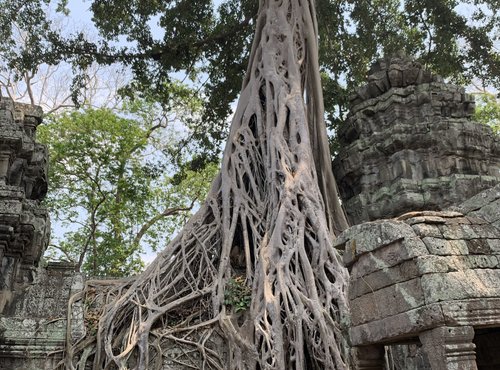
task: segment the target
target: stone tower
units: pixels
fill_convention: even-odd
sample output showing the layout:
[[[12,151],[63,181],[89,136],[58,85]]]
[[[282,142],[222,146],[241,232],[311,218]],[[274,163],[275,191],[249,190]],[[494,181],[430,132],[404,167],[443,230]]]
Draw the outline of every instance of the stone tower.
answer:
[[[11,300],[14,293],[33,280],[33,273],[49,241],[50,224],[47,212],[40,204],[47,191],[47,170],[48,166],[47,153],[45,146],[35,142],[36,128],[41,122],[42,111],[40,107],[17,103],[7,98],[1,98],[0,103],[0,264],[0,314]]]
[[[341,196],[351,224],[396,216],[405,212],[421,210],[443,210],[493,186],[500,181],[500,141],[487,126],[473,122],[474,99],[464,92],[464,88],[445,83],[441,78],[424,69],[420,64],[403,57],[394,57],[378,61],[371,69],[368,84],[358,89],[352,98],[349,117],[338,133],[341,151],[334,162],[334,170]]]
[[[343,250],[344,263],[350,272],[348,295],[351,309],[349,336],[356,359],[355,370],[387,370],[386,362],[394,370],[471,370],[500,368],[500,225],[500,142],[489,127],[472,121],[474,102],[461,88],[448,84],[408,59],[397,57],[379,61],[372,69],[368,84],[358,90],[352,101],[351,113],[340,133],[341,150],[333,165],[344,205],[353,226],[342,233],[335,242],[337,248]]]

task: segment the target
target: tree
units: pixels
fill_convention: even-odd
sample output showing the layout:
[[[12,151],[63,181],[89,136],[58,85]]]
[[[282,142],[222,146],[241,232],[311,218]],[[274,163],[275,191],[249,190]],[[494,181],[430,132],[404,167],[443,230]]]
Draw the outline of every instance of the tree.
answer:
[[[153,90],[159,99],[168,99],[165,81],[169,80],[174,71],[204,78],[198,85],[203,86],[206,98],[204,115],[193,137],[203,143],[209,151],[215,150],[227,134],[226,118],[231,112],[230,104],[237,97],[249,55],[251,35],[256,24],[257,2],[250,0],[226,0],[215,10],[210,0],[191,1],[187,0],[154,1],[130,0],[94,0],[89,2],[94,24],[101,37],[89,40],[83,31],[65,35],[54,29],[46,10],[48,0],[1,0],[2,13],[0,17],[0,52],[10,67],[23,71],[33,71],[40,63],[57,64],[63,60],[71,64],[76,71],[83,71],[94,62],[103,65],[118,63],[130,66],[134,79],[124,92],[132,94],[137,91]],[[380,0],[366,1],[318,0],[320,45],[320,63],[327,92],[325,102],[329,127],[333,128],[340,124],[347,110],[350,92],[365,76],[370,62],[384,54],[389,54],[402,50],[416,58],[439,75],[464,82],[480,75],[488,84],[498,87],[500,80],[500,60],[498,52],[499,17],[496,0],[424,0]],[[14,48],[12,40],[12,21],[28,34],[24,48]],[[76,74],[73,85],[75,94],[79,93],[84,80],[80,74]],[[64,13],[68,1],[60,0],[57,9]],[[129,43],[117,43],[125,38]]]
[[[495,134],[500,135],[500,101],[494,94],[484,91],[484,92],[475,94],[476,98],[476,107],[474,116],[475,120],[483,124],[489,125],[493,130]]]
[[[143,102],[134,102],[121,116],[108,109],[88,109],[48,117],[46,124],[41,126],[38,133],[40,141],[48,146],[50,157],[50,170],[49,179],[51,186],[47,201],[52,216],[68,227],[64,236],[51,245],[53,256],[62,253],[62,257],[75,262],[78,268],[90,275],[125,276],[139,272],[144,267],[140,255],[145,244],[156,251],[164,246],[165,241],[185,220],[197,199],[205,195],[213,167],[208,166],[199,175],[190,170],[177,184],[165,172],[169,158],[156,143],[161,130],[166,131],[169,121],[164,117],[153,119],[151,109]],[[168,145],[176,146],[174,140]],[[138,114],[141,108],[143,115]]]
[[[29,69],[21,69],[9,65],[8,57],[4,56],[0,61],[0,96],[7,96],[12,100],[41,106],[46,115],[62,110],[76,108],[73,99],[75,93],[71,87],[74,74],[70,65],[64,62],[54,65],[49,65],[40,60]],[[86,87],[79,92],[81,106],[117,108],[120,103],[120,98],[118,92],[130,79],[126,69],[117,65],[103,66],[93,63],[81,72],[80,85]],[[11,45],[12,49],[21,50],[27,47],[29,33],[19,28],[14,21],[11,26],[12,32]],[[63,33],[69,20],[59,17],[54,17],[52,24],[56,32]]]
[[[84,368],[90,363],[95,369],[108,368],[161,369],[163,364],[162,350],[173,346],[179,348],[176,361],[192,368],[219,369],[343,369],[348,368],[348,356],[342,330],[342,322],[347,311],[346,287],[347,274],[332,243],[335,235],[348,226],[339,203],[331,168],[323,114],[322,93],[317,55],[317,26],[313,1],[285,0],[280,2],[264,0],[260,4],[254,40],[240,98],[233,120],[220,171],[213,183],[206,201],[175,239],[141,275],[131,281],[117,282],[98,299],[93,298],[101,286],[93,281],[86,293],[93,305],[101,299],[106,300],[96,329],[67,351],[66,368]]]

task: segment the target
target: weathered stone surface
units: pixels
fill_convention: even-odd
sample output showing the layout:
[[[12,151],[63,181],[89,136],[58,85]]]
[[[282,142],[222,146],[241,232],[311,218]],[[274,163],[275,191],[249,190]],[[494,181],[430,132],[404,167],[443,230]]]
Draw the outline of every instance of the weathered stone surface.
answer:
[[[449,218],[455,219],[459,217],[463,216],[463,214],[459,212],[453,211],[415,211],[413,212],[409,212],[397,217],[396,216],[396,220],[402,221],[406,221],[408,224],[412,225],[416,223],[425,222],[430,218],[427,217],[436,217],[440,220],[445,219],[445,221]],[[417,219],[417,221],[409,221],[409,219]]]
[[[49,369],[54,369],[56,363],[60,360],[65,343],[67,326],[66,325],[67,306],[69,297],[83,288],[83,278],[81,274],[75,274],[73,265],[52,264],[47,268],[39,268],[33,282],[25,288],[25,294],[17,295],[0,317],[0,370]],[[83,312],[77,309],[73,318],[71,330],[74,338],[79,338],[83,333]]]
[[[494,269],[473,269],[468,270],[456,271],[445,273],[426,274],[421,277],[421,282],[422,288],[425,294],[426,303],[432,303],[436,302],[480,298],[482,297],[487,298],[500,296],[500,284],[498,284],[500,277],[500,270]]]
[[[472,299],[452,301],[442,305],[442,310],[446,324],[452,326],[457,326],[470,325],[474,327],[500,327],[500,297],[493,297],[495,298],[479,299]]]
[[[451,256],[460,255],[464,255],[468,254],[467,243],[463,240],[447,240],[438,238],[430,237],[424,237],[422,239],[428,250],[430,254],[435,255],[447,255]]]
[[[381,269],[369,274],[360,277],[356,279],[354,278],[350,279],[349,292],[349,297],[351,300],[360,296],[394,284],[407,281],[417,277],[420,275],[419,268],[413,259],[394,266]],[[418,257],[417,261],[421,259]]]
[[[35,142],[36,127],[41,123],[42,110],[38,107],[15,103],[5,98],[0,98],[0,315],[0,370],[54,369],[62,354],[66,336],[66,313],[69,296],[83,287],[82,277],[74,272],[74,266],[51,265],[48,269],[37,267],[49,240],[50,225],[47,212],[40,204],[47,191],[47,152],[45,147]],[[83,319],[82,312],[77,306],[71,331],[76,337],[81,336],[83,328]]]
[[[500,182],[500,141],[489,128],[471,121],[474,105],[473,98],[464,92],[463,88],[443,83],[420,65],[403,57],[394,57],[380,63],[369,78],[369,84],[359,89],[351,101],[351,112],[346,122],[339,130],[340,151],[334,162],[334,170],[342,199],[352,224],[396,216],[408,211],[427,210],[442,210],[495,185]]]
[[[359,325],[353,325],[349,330],[351,342],[354,346],[371,344],[376,343],[386,343],[395,342],[399,339],[410,338],[416,336],[420,332],[424,331],[444,323],[444,318],[441,306],[440,304],[427,305],[405,312],[393,316]]]
[[[364,295],[351,301],[352,324],[357,325],[391,316],[417,308],[425,304],[424,297],[424,293],[421,288],[419,279],[413,279],[411,280],[395,284]]]
[[[403,262],[414,259],[416,257],[429,254],[428,253],[424,243],[419,238],[409,238],[388,245],[373,252],[362,255],[357,262],[353,264],[350,272],[353,279],[357,279],[373,272],[395,266]]]
[[[421,256],[415,260],[416,267],[420,275],[435,273],[444,273],[458,271],[462,271],[470,269],[493,269],[500,268],[500,263],[497,256],[489,255],[445,256],[430,255],[426,256]]]
[[[417,223],[419,224],[414,224],[412,227],[416,234],[420,237],[426,237],[443,238],[443,236],[440,229],[437,225],[433,224],[429,224]]]
[[[30,105],[15,103],[6,98],[0,98],[0,105],[0,276],[0,313],[10,302],[17,291],[22,291],[24,285],[33,281],[33,272],[46,248],[49,239],[50,225],[48,215],[44,208],[40,206],[40,202],[45,196],[47,189],[47,153],[45,147],[35,142],[36,127],[41,123],[41,109]]]
[[[411,227],[404,222],[392,220],[386,220],[384,221],[379,221],[366,223],[349,228],[336,239],[334,246],[340,249],[344,249],[344,262],[348,267],[361,256],[376,249],[393,244],[396,242],[404,239],[409,241],[415,238],[415,233]],[[373,258],[378,258],[375,254]],[[426,254],[426,251],[421,252]]]
[[[394,344],[386,347],[386,349],[389,353],[388,357],[389,369],[400,370],[409,370],[413,369],[417,370],[432,370],[427,354],[422,349],[421,343],[417,340],[410,343],[400,344]]]
[[[481,220],[488,223],[495,228],[500,229],[500,184],[496,186],[486,190],[469,199],[458,206],[453,208],[467,215],[470,220],[476,220],[476,224]]]
[[[351,306],[351,319],[350,338],[354,345],[380,345],[400,341],[404,342],[421,335],[427,355],[416,356],[413,362],[399,357],[394,363],[405,365],[404,369],[422,369],[416,363],[428,364],[423,368],[442,369],[436,363],[447,364],[443,368],[455,369],[455,365],[465,369],[473,369],[475,365],[474,346],[470,335],[463,341],[463,327],[500,326],[500,239],[500,230],[481,218],[452,211],[434,212],[415,212],[399,217],[397,221],[393,220],[374,221],[354,226],[343,233],[336,244],[345,248],[346,261],[350,269],[349,297]],[[428,357],[430,349],[436,340],[442,340],[439,349],[439,354]],[[442,336],[440,327],[450,326],[449,336]],[[403,355],[409,350],[399,346],[396,355]],[[390,237],[382,237],[382,230],[391,230]]]
[[[358,368],[380,368],[380,345],[399,341],[413,341],[419,334],[427,355],[418,357],[420,364],[400,358],[393,364],[404,364],[400,369],[452,369],[476,369],[473,343],[474,327],[500,326],[500,196],[500,140],[490,129],[471,121],[475,102],[462,88],[448,84],[405,57],[399,56],[378,61],[371,70],[367,85],[358,89],[351,99],[351,112],[344,126],[339,129],[340,152],[334,162],[334,170],[343,202],[353,227],[345,231],[336,241],[336,247],[344,250],[344,261],[350,272],[349,296],[352,309],[350,336],[353,345],[358,346],[362,361],[357,363]],[[493,369],[494,364],[483,355],[482,369]],[[403,356],[409,350],[400,346],[394,354]],[[390,233],[383,235],[383,229],[390,229]],[[379,220],[399,216],[396,220]]]
[[[419,335],[420,341],[422,342],[424,351],[427,353],[432,369],[455,370],[477,370],[475,354],[475,346],[473,342],[474,334],[474,330],[471,326],[451,327],[446,327],[442,326],[424,332]]]
[[[500,198],[500,184],[490,188],[466,200],[462,203],[454,208],[463,213],[467,214],[472,212],[477,211],[484,207],[494,203]]]

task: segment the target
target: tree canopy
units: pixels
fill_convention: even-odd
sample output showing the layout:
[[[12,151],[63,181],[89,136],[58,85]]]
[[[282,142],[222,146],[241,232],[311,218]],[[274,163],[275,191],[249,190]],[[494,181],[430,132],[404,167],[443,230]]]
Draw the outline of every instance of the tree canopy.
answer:
[[[188,0],[154,1],[132,0],[95,0],[87,2],[99,37],[90,40],[84,32],[61,33],[47,15],[50,8],[64,14],[68,12],[67,0],[60,0],[55,4],[49,0],[0,0],[0,53],[8,62],[9,67],[21,71],[32,71],[42,63],[55,64],[65,61],[73,65],[75,72],[73,83],[74,98],[77,99],[85,80],[83,76],[85,69],[94,62],[105,65],[119,62],[131,68],[133,79],[123,92],[131,95],[146,91],[153,92],[158,100],[167,101],[171,92],[168,88],[172,73],[182,72],[193,78],[193,83],[203,91],[205,98],[204,117],[197,122],[200,126],[193,137],[211,150],[217,148],[227,133],[226,117],[231,113],[230,103],[237,97],[248,58],[250,42],[257,14],[257,2],[250,0],[226,0],[216,7],[211,0],[192,1]],[[346,110],[349,93],[365,76],[370,62],[381,55],[402,51],[417,58],[429,68],[441,75],[465,82],[474,77],[482,79],[484,83],[499,87],[500,81],[500,60],[498,49],[499,25],[498,0],[425,0],[374,0],[370,1],[318,0],[320,66],[323,73],[326,112],[331,128],[339,123]],[[25,44],[19,47],[13,36],[13,24],[25,33]]]
[[[488,125],[492,127],[493,131],[496,135],[500,135],[500,99],[492,94],[485,92],[481,93],[476,93],[476,108],[474,116],[475,120],[481,123]]]
[[[168,243],[170,235],[183,224],[196,202],[204,198],[216,169],[215,165],[207,166],[196,172],[186,166],[179,171],[176,177],[168,176],[175,170],[171,153],[176,150],[180,140],[172,123],[165,118],[154,117],[155,109],[145,102],[136,101],[117,113],[107,109],[87,109],[47,117],[46,123],[39,128],[38,139],[47,145],[50,153],[49,193],[46,202],[55,220],[63,223],[58,228],[65,233],[54,238],[50,246],[51,258],[59,257],[75,262],[80,269],[92,276],[125,276],[139,272],[145,266],[140,256],[146,245],[154,252],[162,249]]]

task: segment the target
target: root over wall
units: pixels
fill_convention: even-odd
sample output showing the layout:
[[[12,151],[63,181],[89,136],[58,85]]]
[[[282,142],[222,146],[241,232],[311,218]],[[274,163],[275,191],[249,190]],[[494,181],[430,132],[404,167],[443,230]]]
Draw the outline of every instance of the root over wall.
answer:
[[[206,202],[177,237],[140,276],[131,280],[112,283],[89,282],[87,288],[76,300],[84,300],[94,318],[95,330],[87,330],[87,335],[69,348],[63,367],[82,370],[88,365],[96,369],[162,369],[165,365],[164,353],[177,349],[172,363],[195,369],[347,369],[348,357],[341,326],[347,311],[346,291],[347,275],[332,244],[335,235],[348,226],[338,200],[335,182],[332,174],[323,114],[323,106],[317,57],[317,30],[313,0],[261,0],[255,35],[248,68],[223,158],[221,171],[214,181]]]

